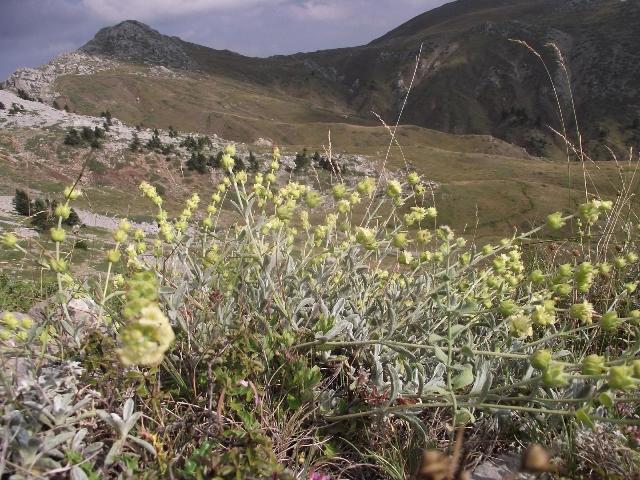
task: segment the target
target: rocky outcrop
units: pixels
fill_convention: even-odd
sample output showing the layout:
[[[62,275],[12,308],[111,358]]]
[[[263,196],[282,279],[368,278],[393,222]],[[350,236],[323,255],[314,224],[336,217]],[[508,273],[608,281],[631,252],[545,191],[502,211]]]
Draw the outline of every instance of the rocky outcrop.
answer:
[[[128,20],[114,26],[101,29],[92,40],[78,50],[91,55],[103,56],[119,60],[166,66],[181,69],[191,69],[195,67],[195,63],[188,54],[183,41],[176,37],[171,37],[164,35],[144,24],[138,21]]]
[[[62,75],[90,75],[100,71],[108,70],[117,66],[117,62],[109,59],[80,52],[59,55],[48,63],[37,68],[21,68],[17,70],[4,82],[3,87],[8,90],[15,92],[22,90],[33,100],[40,100],[46,103],[51,103],[58,95],[54,88],[56,79]]]

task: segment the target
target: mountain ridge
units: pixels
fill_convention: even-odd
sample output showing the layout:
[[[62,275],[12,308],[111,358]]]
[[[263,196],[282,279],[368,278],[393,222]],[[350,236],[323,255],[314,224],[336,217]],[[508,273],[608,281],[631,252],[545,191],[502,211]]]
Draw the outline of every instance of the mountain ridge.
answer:
[[[534,155],[551,155],[561,150],[549,127],[560,130],[557,105],[541,57],[549,69],[570,129],[572,100],[582,124],[588,126],[584,134],[623,147],[634,146],[640,133],[627,129],[640,115],[640,89],[633,80],[640,72],[640,37],[634,34],[634,27],[640,20],[640,5],[616,0],[575,0],[560,4],[550,0],[459,0],[419,15],[365,45],[263,58],[249,57],[226,50],[217,50],[164,35],[140,22],[130,20],[102,29],[78,52],[130,64],[163,66],[212,80],[222,78],[236,83],[245,98],[258,89],[264,98],[281,97],[310,104],[311,108],[334,112],[334,117],[365,125],[377,122],[371,112],[376,112],[388,123],[394,123],[407,93],[421,44],[422,50],[411,95],[402,122],[451,133],[491,135],[523,146]],[[64,88],[58,88],[65,102],[74,97],[80,108],[104,108]],[[524,40],[541,54],[540,58],[509,39]],[[118,91],[110,89],[104,93],[109,101],[118,105]],[[557,44],[565,62],[563,67],[549,43]],[[318,120],[311,114],[297,116],[301,122]],[[159,122],[148,110],[137,116]],[[165,95],[172,95],[168,86],[161,85]],[[203,104],[202,110],[214,111],[210,104]],[[571,81],[569,85],[565,76],[565,67]],[[87,75],[86,81],[100,80]]]

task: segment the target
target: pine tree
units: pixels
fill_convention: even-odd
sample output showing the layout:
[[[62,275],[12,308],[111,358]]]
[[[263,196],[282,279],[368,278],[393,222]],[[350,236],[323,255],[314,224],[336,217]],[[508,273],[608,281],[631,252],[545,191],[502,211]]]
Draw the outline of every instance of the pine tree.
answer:
[[[302,152],[296,154],[295,163],[295,171],[297,171],[301,170],[305,168],[309,165],[310,162],[306,148],[304,148]]]
[[[256,157],[252,151],[250,151],[248,161],[249,165],[249,169],[251,172],[255,172],[259,171],[259,163]]]
[[[30,216],[32,211],[32,207],[30,198],[26,192],[17,188],[13,201],[14,208],[16,212],[20,215],[25,216]]]
[[[66,135],[64,140],[64,144],[71,146],[77,146],[81,144],[82,143],[82,139],[80,135],[76,129],[72,127],[70,127]]]
[[[138,135],[137,132],[134,132],[133,135],[131,142],[129,144],[129,149],[133,152],[138,152],[140,149],[142,145]]]
[[[162,147],[163,146],[159,136],[159,132],[157,128],[154,128],[152,136],[147,143],[146,146],[149,150],[154,150],[161,151]]]

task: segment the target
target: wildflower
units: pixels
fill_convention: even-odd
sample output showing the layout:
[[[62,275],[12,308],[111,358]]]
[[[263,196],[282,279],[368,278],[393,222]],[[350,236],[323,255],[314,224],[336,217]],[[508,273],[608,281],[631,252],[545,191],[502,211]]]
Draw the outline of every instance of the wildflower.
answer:
[[[634,371],[632,368],[626,365],[620,366],[613,366],[609,368],[608,385],[611,389],[618,390],[628,390],[635,387],[636,383],[632,375]]]
[[[434,207],[430,207],[426,209],[426,214],[428,218],[432,218],[433,219],[437,217],[437,209]]]
[[[518,338],[525,338],[531,336],[533,333],[531,318],[527,316],[523,315],[515,315],[508,318],[509,324],[509,330],[512,335]]]
[[[121,252],[116,249],[112,249],[107,252],[107,258],[108,262],[113,263],[117,263],[120,261],[121,257]]]
[[[296,205],[294,200],[288,200],[286,203],[280,206],[276,210],[276,214],[277,218],[283,221],[287,221],[292,220]]]
[[[408,251],[405,250],[400,253],[398,260],[400,264],[408,265],[412,263],[413,258],[412,254]]]
[[[119,223],[118,229],[119,229],[127,233],[131,230],[132,227],[130,222],[126,219],[122,219]]]
[[[459,258],[461,265],[465,266],[470,264],[471,258],[471,254],[468,252],[465,253],[459,256]]]
[[[353,205],[357,205],[361,203],[361,198],[359,193],[357,192],[352,192],[349,196],[349,202]]]
[[[417,185],[420,181],[420,177],[416,172],[412,172],[407,175],[407,181],[409,185],[413,186]]]
[[[376,187],[376,183],[374,179],[369,177],[365,178],[358,183],[356,188],[359,193],[364,196],[371,198],[374,192]]]
[[[8,340],[12,337],[12,333],[9,331],[5,329],[0,329],[0,340],[6,341]]]
[[[57,205],[54,211],[55,216],[61,218],[65,220],[69,218],[71,213],[71,208],[69,205],[65,204],[60,204],[62,205]]]
[[[572,288],[570,284],[566,283],[560,283],[562,284],[555,285],[553,288],[556,294],[557,293],[560,297],[567,296],[572,293]]]
[[[529,275],[530,280],[534,283],[541,283],[544,281],[545,277],[541,270],[535,270]]]
[[[64,229],[55,227],[50,229],[50,236],[53,242],[62,242],[65,240],[66,236]]]
[[[243,184],[247,182],[248,178],[246,171],[242,170],[235,175],[236,180],[239,184]]]
[[[333,186],[332,191],[333,196],[335,200],[339,200],[343,199],[346,195],[347,191],[346,186],[343,184],[337,184]]]
[[[156,206],[160,207],[162,204],[162,199],[157,192],[155,187],[146,182],[142,182],[139,187],[142,192],[144,196],[151,200]]]
[[[601,374],[605,367],[603,357],[595,354],[593,354],[584,358],[582,362],[582,367],[581,372],[585,375],[597,375]]]
[[[489,255],[491,255],[493,252],[494,251],[492,246],[490,245],[484,245],[481,250],[482,254],[486,256]]]
[[[269,184],[273,183],[276,181],[276,177],[274,173],[271,172],[267,174],[265,178]]]
[[[337,209],[339,213],[344,214],[348,213],[350,210],[351,206],[348,200],[343,199],[343,200],[338,201],[337,205]]]
[[[535,368],[542,371],[546,370],[549,366],[552,359],[552,352],[546,349],[543,349],[536,352],[530,356],[529,360],[531,365]]]
[[[391,197],[398,197],[402,192],[402,187],[400,183],[396,180],[390,180],[387,184],[386,191],[387,195]]]
[[[629,282],[624,284],[624,287],[628,294],[629,293],[633,293],[637,289],[638,283],[639,282]]]
[[[305,204],[310,208],[314,208],[320,204],[321,198],[320,194],[316,191],[312,190],[308,190],[305,196]]]
[[[49,259],[49,264],[52,270],[57,273],[63,273],[67,271],[68,267],[68,265],[66,261],[62,259],[58,260],[59,259],[51,259],[50,261]]]
[[[636,253],[632,252],[628,252],[625,257],[626,261],[631,264],[636,263],[638,260],[638,256]]]
[[[620,321],[616,312],[614,311],[610,311],[603,314],[601,318],[600,325],[603,331],[608,332],[615,330],[619,326]]]
[[[127,239],[127,234],[125,230],[118,228],[113,233],[113,238],[116,243],[124,243]]]
[[[582,262],[576,269],[574,276],[575,281],[578,291],[584,293],[588,292],[590,288],[593,281],[594,271],[593,265],[589,262]]]
[[[428,243],[431,239],[432,235],[431,234],[428,230],[418,230],[416,233],[416,241],[420,244],[424,244]]]
[[[556,213],[550,214],[547,218],[547,226],[552,230],[558,230],[562,228],[566,223],[562,217],[562,213],[558,212],[554,212]]]
[[[627,261],[625,257],[619,256],[621,257],[616,257],[614,260],[614,264],[618,269],[622,269],[627,266]]]
[[[63,192],[64,197],[69,200],[75,200],[82,196],[82,191],[79,189],[75,187],[65,187],[64,191]]]
[[[569,383],[569,379],[564,371],[564,365],[557,363],[551,363],[544,371],[542,376],[542,380],[544,384],[550,387],[559,387],[567,385]]]
[[[403,249],[408,245],[408,240],[405,232],[399,232],[393,237],[392,242],[393,245],[398,248]]]
[[[553,300],[545,300],[542,305],[536,306],[532,315],[532,320],[536,325],[545,326],[553,324],[556,322],[555,311],[555,306]]]
[[[175,337],[173,330],[166,317],[155,304],[142,308],[138,319],[126,325],[120,335],[121,348],[117,350],[120,360],[126,365],[142,365],[153,366],[157,365],[162,361],[165,351],[169,348]]]
[[[598,271],[600,275],[607,276],[611,273],[611,265],[605,262],[598,264]]]
[[[3,314],[1,318],[4,325],[11,330],[16,330],[19,324],[18,319],[16,318],[14,314],[8,312]]]
[[[222,158],[220,160],[220,164],[224,171],[228,171],[226,172],[232,171],[235,165],[235,161],[231,155],[227,154],[223,154]]]
[[[144,231],[142,229],[138,228],[134,231],[133,236],[133,237],[137,242],[144,240],[144,239],[146,235]]]
[[[570,317],[579,321],[585,324],[592,324],[592,320],[594,311],[592,304],[585,300],[581,303],[575,304],[570,307],[569,312]]]
[[[519,309],[517,305],[514,301],[510,300],[505,300],[500,303],[499,308],[500,313],[505,317],[509,317],[514,315],[518,313]]]
[[[377,246],[376,237],[375,232],[371,229],[360,227],[356,227],[356,241],[366,249],[369,250],[374,250]]]
[[[203,226],[207,229],[211,229],[213,226],[213,220],[209,217],[205,217],[202,222]]]
[[[580,205],[578,209],[578,213],[581,219],[590,225],[595,224],[598,220],[601,213],[611,210],[612,206],[612,202],[608,201],[593,200],[593,201],[585,203]]]
[[[433,256],[433,254],[432,253],[428,251],[425,251],[420,253],[420,262],[428,262],[432,260]]]
[[[17,244],[18,240],[17,236],[13,233],[9,232],[4,234],[0,237],[0,242],[5,248],[10,249],[14,248]]]

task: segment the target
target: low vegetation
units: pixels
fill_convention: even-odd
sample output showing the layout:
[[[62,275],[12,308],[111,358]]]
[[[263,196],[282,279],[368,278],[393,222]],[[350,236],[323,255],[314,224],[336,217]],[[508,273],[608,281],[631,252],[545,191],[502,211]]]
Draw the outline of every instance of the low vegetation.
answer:
[[[206,204],[195,192],[176,218],[170,218],[156,189],[145,181],[139,188],[157,217],[158,233],[148,234],[123,220],[113,234],[104,274],[84,279],[72,273],[66,248],[73,233],[64,228],[74,202],[83,195],[77,184],[66,188],[54,211],[56,221],[47,240],[28,242],[12,232],[1,236],[3,248],[24,256],[55,281],[56,293],[35,319],[12,313],[2,315],[0,354],[4,365],[22,364],[5,370],[1,390],[5,440],[0,468],[14,479],[66,475],[77,478],[289,479],[466,478],[464,470],[481,452],[514,450],[514,444],[544,444],[526,450],[524,470],[552,475],[623,478],[638,469],[637,441],[640,332],[638,285],[640,228],[630,201],[633,182],[624,185],[615,202],[587,195],[576,211],[551,213],[544,224],[484,246],[470,242],[439,222],[428,184],[415,172],[400,181],[382,171],[379,178],[362,178],[353,186],[335,180],[329,198],[298,182],[277,182],[282,159],[277,148],[267,169],[251,175],[237,166],[235,147],[227,146],[217,160],[225,175]],[[229,228],[220,224],[221,209],[235,217]]]

